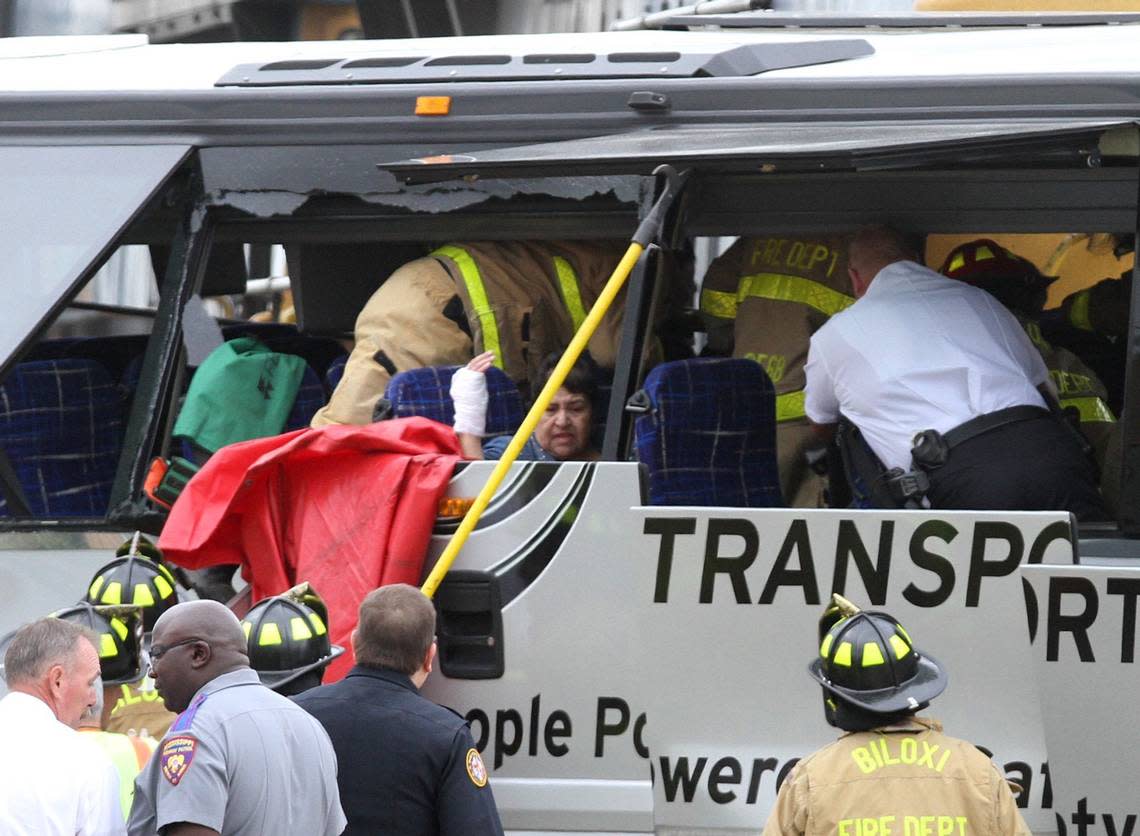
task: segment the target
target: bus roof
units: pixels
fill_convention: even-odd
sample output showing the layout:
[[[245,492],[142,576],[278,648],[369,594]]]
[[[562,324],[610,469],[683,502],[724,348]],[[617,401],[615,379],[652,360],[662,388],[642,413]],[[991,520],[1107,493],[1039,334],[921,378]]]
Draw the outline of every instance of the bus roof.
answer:
[[[807,66],[777,66],[750,77],[755,84],[793,83],[802,80],[837,85],[892,80],[1068,78],[1140,78],[1140,58],[1135,49],[1140,23],[1101,25],[967,29],[959,28],[880,30],[861,28],[602,32],[589,34],[587,51],[582,33],[372,41],[270,42],[151,45],[141,36],[11,38],[0,41],[0,96],[34,92],[211,91],[238,66],[249,69],[282,64],[299,67],[248,79],[253,86],[321,84],[351,87],[419,82],[437,77],[441,83],[520,81],[520,66],[502,60],[530,56],[527,80],[562,83],[588,68],[593,79],[674,78],[671,56],[714,55],[739,47],[796,49],[798,45],[858,40],[868,44],[867,55],[827,61],[827,55],[810,57]],[[399,66],[367,66],[367,58],[377,65],[400,58],[410,62]],[[347,62],[356,63],[355,72],[342,66]]]

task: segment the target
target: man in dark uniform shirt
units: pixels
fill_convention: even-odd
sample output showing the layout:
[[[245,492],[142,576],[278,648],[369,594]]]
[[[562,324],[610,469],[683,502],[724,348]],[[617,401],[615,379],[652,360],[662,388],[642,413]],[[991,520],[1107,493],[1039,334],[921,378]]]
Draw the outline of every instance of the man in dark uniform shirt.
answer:
[[[422,697],[418,691],[432,670],[435,654],[435,610],[430,600],[416,587],[400,584],[378,588],[367,595],[360,606],[358,627],[352,635],[357,664],[342,681],[300,693],[293,699],[321,722],[330,736],[338,758],[341,801],[349,824],[344,834],[399,834],[403,836],[502,836],[503,832],[484,764],[463,717]]]

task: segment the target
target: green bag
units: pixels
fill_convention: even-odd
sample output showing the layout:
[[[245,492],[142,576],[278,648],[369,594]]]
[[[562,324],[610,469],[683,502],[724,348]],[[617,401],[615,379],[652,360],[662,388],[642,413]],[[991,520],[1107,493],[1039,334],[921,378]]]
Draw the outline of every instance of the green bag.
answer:
[[[198,447],[212,453],[228,444],[281,433],[294,402],[306,367],[305,359],[297,356],[273,352],[256,338],[242,337],[228,341],[213,351],[195,372],[173,431],[173,435],[185,437]]]

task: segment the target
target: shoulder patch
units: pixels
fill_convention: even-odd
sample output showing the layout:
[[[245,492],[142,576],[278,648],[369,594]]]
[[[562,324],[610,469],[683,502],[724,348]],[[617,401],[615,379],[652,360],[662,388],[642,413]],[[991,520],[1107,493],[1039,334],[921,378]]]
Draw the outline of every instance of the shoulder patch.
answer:
[[[477,787],[481,788],[486,786],[488,778],[486,767],[477,749],[473,748],[468,750],[465,760],[467,772],[473,784]]]
[[[163,776],[172,786],[177,786],[190,767],[198,744],[197,740],[193,737],[180,735],[165,740],[162,745],[160,755],[160,768]]]

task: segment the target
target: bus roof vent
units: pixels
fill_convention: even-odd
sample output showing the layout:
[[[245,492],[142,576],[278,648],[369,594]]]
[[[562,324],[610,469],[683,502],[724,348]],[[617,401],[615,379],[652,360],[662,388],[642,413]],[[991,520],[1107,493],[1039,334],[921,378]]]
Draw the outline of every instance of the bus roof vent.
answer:
[[[215,83],[219,87],[247,87],[454,82],[583,79],[721,77],[750,76],[774,70],[842,61],[873,54],[874,48],[863,38],[779,43],[751,44],[715,51],[688,52],[635,52],[504,55],[500,54],[477,54],[409,57],[380,55],[339,61],[313,60],[285,60],[236,66]]]

